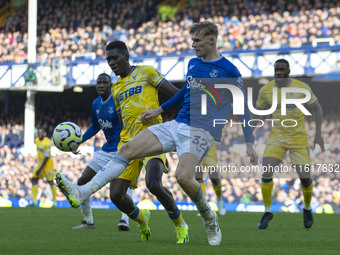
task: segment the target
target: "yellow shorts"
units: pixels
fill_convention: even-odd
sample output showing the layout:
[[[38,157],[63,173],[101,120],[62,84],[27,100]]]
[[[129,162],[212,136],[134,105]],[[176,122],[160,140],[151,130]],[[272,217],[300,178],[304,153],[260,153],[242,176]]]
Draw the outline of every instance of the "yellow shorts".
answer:
[[[282,161],[285,156],[287,150],[289,151],[290,163],[293,165],[306,165],[306,164],[310,165],[311,163],[309,153],[308,143],[305,139],[301,140],[295,140],[294,143],[281,140],[278,139],[274,137],[270,137],[267,141],[263,157],[273,157],[278,159]]]
[[[127,180],[131,182],[129,187],[133,189],[137,188],[138,179],[143,166],[146,168],[146,166],[149,160],[157,158],[163,161],[164,167],[167,168],[166,165],[166,158],[164,154],[160,154],[160,155],[132,160],[128,166],[124,171],[118,178]]]
[[[216,155],[211,155],[211,153],[208,153],[204,159],[201,163],[202,166],[216,166],[217,164],[217,160]]]
[[[54,180],[54,166],[49,166],[47,165],[41,170],[39,175],[38,176],[36,172],[40,167],[40,163],[33,171],[33,178],[41,178],[45,177],[48,182],[50,182]]]

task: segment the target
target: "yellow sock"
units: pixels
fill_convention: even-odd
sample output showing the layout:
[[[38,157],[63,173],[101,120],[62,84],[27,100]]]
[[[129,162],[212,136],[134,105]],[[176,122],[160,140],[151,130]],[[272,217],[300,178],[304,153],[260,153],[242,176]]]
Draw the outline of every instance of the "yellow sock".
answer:
[[[56,204],[57,194],[56,187],[53,183],[53,185],[51,185],[51,187],[53,198],[53,203]]]
[[[267,210],[271,208],[271,195],[273,187],[273,179],[271,178],[267,178],[269,179],[262,178],[261,187],[262,194],[263,198],[264,206],[265,204],[265,209]]]
[[[310,207],[313,191],[313,182],[311,179],[310,181],[307,185],[303,185],[301,184],[302,191],[304,199],[304,206],[305,208],[309,208]]]
[[[167,212],[169,216],[169,217],[172,221],[175,226],[180,226],[183,222],[184,221],[181,213],[177,207],[177,210],[175,211],[167,211]]]
[[[129,217],[133,220],[137,222],[142,225],[145,223],[146,218],[142,211],[140,211],[138,207],[136,207],[133,212],[129,214]]]
[[[32,184],[32,191],[33,203],[35,203],[36,205],[37,201],[38,187],[37,183],[36,184]]]
[[[213,188],[215,192],[217,197],[220,198],[222,195],[221,181],[219,178],[219,181],[217,185],[213,184]]]
[[[206,192],[204,180],[202,180],[202,179],[198,181],[200,185],[203,192],[204,196],[206,196]]]

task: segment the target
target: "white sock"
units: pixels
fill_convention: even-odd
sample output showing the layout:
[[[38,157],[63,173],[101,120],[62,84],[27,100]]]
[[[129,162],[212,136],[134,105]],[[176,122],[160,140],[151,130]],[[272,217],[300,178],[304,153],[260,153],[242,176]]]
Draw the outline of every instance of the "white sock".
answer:
[[[199,191],[194,198],[191,198],[192,202],[193,201],[197,208],[204,221],[211,221],[213,218],[214,220],[213,216],[212,211],[207,201],[201,188],[200,187]]]
[[[270,207],[269,209],[265,209],[265,213],[268,212],[272,212]]]
[[[311,210],[311,206],[307,207],[304,206],[304,209],[309,210]]]
[[[93,218],[92,211],[90,204],[90,198],[87,198],[83,203],[81,206],[81,211],[84,216],[84,220],[89,224],[93,224],[94,222]]]
[[[111,161],[110,161],[93,177],[91,181],[86,184],[82,186],[78,186],[79,189],[81,194],[82,199],[85,200],[94,193],[103,187],[108,183],[121,175],[125,169],[129,164],[129,161],[123,157],[119,155],[114,155]]]
[[[122,212],[121,211],[122,217],[121,215],[121,220],[123,220],[127,222],[128,223],[129,223],[129,219],[128,215]]]

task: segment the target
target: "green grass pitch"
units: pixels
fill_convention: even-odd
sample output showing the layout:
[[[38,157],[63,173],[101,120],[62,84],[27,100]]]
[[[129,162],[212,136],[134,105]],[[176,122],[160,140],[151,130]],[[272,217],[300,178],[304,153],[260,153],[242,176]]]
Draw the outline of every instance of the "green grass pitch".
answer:
[[[130,222],[132,230],[128,232],[118,232],[117,225],[121,213],[117,210],[105,210],[101,209],[93,210],[96,225],[96,229],[72,230],[70,229],[82,220],[80,210],[60,208],[45,209],[39,208],[0,208],[0,254],[144,254],[159,254],[163,255],[170,254],[208,254],[212,255],[225,254],[316,254],[320,255],[329,254],[340,254],[339,230],[340,226],[340,215],[314,215],[314,226],[307,231],[304,227],[302,221],[302,214],[276,213],[268,228],[264,230],[258,230],[257,223],[263,214],[259,213],[243,213],[229,212],[224,216],[219,216],[219,221],[223,237],[221,245],[216,247],[209,246],[207,242],[206,233],[201,219],[196,212],[183,212],[184,217],[189,226],[190,242],[184,245],[177,245],[173,226],[165,211],[152,211],[150,221],[152,237],[149,242],[142,243],[139,238],[139,230],[135,222]]]

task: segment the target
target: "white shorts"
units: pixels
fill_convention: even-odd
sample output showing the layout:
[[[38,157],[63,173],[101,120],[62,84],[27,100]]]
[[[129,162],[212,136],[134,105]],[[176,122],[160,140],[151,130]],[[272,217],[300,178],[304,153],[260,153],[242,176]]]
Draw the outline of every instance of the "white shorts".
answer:
[[[176,151],[179,158],[185,153],[190,153],[195,155],[198,159],[201,162],[211,148],[214,142],[214,139],[209,132],[204,130],[204,129],[192,127],[184,123],[179,122],[174,120],[159,124],[148,127],[148,128],[158,139],[162,145],[163,149],[163,153],[172,151]]]
[[[89,162],[88,166],[96,172],[96,173],[108,163],[116,153],[116,151],[114,152],[105,152],[101,150],[97,152],[96,152],[93,157],[91,161]]]

